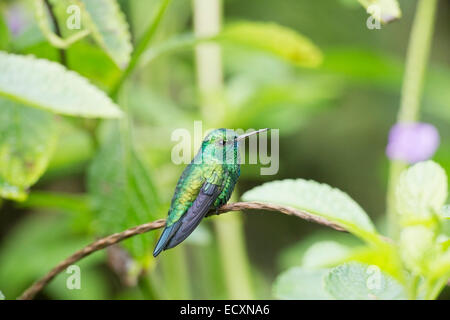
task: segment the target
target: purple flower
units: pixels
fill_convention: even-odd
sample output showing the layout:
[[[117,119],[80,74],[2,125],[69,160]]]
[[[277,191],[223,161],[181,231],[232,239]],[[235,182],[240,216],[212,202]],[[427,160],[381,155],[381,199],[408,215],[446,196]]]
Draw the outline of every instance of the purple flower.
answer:
[[[426,160],[432,157],[439,145],[440,139],[438,131],[433,125],[425,123],[396,123],[391,129],[389,135],[389,139],[386,151],[387,156],[392,160],[400,160],[410,163],[410,164]]]

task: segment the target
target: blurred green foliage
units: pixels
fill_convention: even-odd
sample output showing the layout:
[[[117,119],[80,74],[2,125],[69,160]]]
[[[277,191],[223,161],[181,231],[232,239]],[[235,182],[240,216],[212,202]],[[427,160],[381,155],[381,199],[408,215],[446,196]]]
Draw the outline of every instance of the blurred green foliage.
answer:
[[[50,15],[35,15],[34,1],[16,0],[0,2],[0,187],[2,198],[0,216],[0,298],[14,299],[28,286],[61,260],[96,238],[165,216],[177,180],[184,166],[171,163],[171,131],[182,127],[193,131],[193,121],[204,119],[199,107],[201,98],[196,82],[194,52],[196,44],[212,41],[221,45],[225,84],[220,98],[227,111],[221,123],[230,128],[254,128],[267,127],[280,129],[280,170],[276,176],[260,176],[259,166],[244,165],[239,183],[239,193],[269,180],[294,179],[312,179],[343,190],[359,203],[355,220],[349,219],[352,228],[361,216],[370,228],[353,232],[365,240],[372,239],[373,227],[365,212],[369,213],[380,233],[384,233],[383,221],[388,163],[384,153],[389,128],[394,122],[399,100],[407,42],[416,1],[399,0],[402,18],[375,31],[366,27],[367,14],[357,1],[259,0],[223,0],[223,32],[211,39],[196,39],[192,32],[193,14],[190,1],[175,0],[170,3],[149,44],[127,79],[121,84],[123,75],[162,1],[156,0],[50,1],[62,34],[56,35]],[[354,236],[327,230],[295,218],[277,214],[244,214],[243,219],[255,298],[367,298],[363,264],[377,264],[383,270],[381,298],[405,297],[399,288],[399,270],[392,258],[395,253],[389,245],[369,247]],[[115,299],[230,298],[216,232],[208,218],[184,244],[155,260],[149,255],[158,233],[154,232],[128,239],[119,248],[127,250],[115,260],[111,250],[99,252],[81,261],[82,290],[66,290],[67,274],[61,274],[38,297],[53,299]],[[434,158],[446,172],[450,172],[449,136],[450,104],[449,28],[449,3],[440,1],[431,62],[426,79],[423,106],[424,119],[435,124],[441,135],[441,146]],[[402,235],[404,252],[400,258],[421,277],[431,276],[436,282],[446,274],[448,263],[448,242],[437,240],[435,235],[449,236],[449,223],[442,219],[430,237],[416,235],[429,232],[414,226]],[[69,30],[66,24],[68,4],[78,4],[82,9],[81,30]],[[54,35],[66,40],[81,31],[89,33],[65,49],[63,55],[51,40]],[[425,267],[416,249],[422,247],[424,254],[432,249],[434,256]],[[301,206],[309,205],[304,193],[295,193],[292,200]],[[330,205],[322,212],[332,219],[343,213]],[[349,279],[355,286],[345,291],[340,283]],[[316,284],[325,277],[327,285],[326,290]],[[428,245],[410,239],[429,239]],[[337,265],[348,259],[359,262]],[[116,95],[106,97],[120,85]]]

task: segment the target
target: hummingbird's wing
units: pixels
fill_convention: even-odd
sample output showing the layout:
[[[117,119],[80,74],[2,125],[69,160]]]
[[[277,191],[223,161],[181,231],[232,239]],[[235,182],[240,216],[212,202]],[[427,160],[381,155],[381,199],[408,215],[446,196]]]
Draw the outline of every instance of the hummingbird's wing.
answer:
[[[154,250],[153,254],[155,257],[162,251],[173,247],[177,245],[187,238],[194,230],[208,211],[221,192],[221,186],[209,182],[205,182],[202,187],[198,195],[186,212],[179,220],[168,227],[165,228]]]

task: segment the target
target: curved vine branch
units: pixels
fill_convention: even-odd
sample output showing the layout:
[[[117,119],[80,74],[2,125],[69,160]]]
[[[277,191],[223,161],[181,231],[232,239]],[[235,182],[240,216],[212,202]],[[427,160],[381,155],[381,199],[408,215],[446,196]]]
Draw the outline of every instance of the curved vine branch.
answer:
[[[165,226],[165,219],[161,219],[155,221],[137,226],[118,233],[113,234],[95,241],[81,249],[77,251],[69,257],[62,261],[57,265],[43,277],[31,285],[18,299],[21,300],[28,300],[32,299],[56,276],[72,264],[97,251],[122,241],[128,238],[154,230]],[[306,220],[330,227],[339,231],[347,231],[340,226],[323,218],[311,214],[307,212],[290,207],[271,204],[258,202],[236,202],[238,203],[227,204],[221,207],[217,212],[211,214],[220,214],[232,211],[251,210],[256,210],[277,211],[289,215],[293,215]]]

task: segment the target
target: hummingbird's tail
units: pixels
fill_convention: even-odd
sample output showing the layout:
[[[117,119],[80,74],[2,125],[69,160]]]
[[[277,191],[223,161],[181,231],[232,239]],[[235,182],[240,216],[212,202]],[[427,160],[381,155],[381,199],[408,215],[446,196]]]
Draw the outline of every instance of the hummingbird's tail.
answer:
[[[157,256],[163,251],[166,244],[169,239],[169,235],[170,235],[173,228],[173,225],[170,226],[165,228],[160,237],[153,252],[153,256],[155,257]]]

